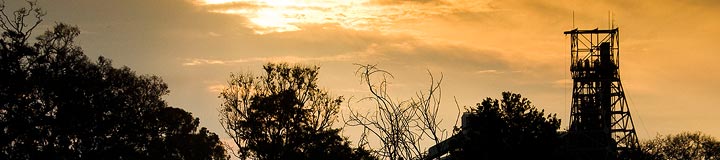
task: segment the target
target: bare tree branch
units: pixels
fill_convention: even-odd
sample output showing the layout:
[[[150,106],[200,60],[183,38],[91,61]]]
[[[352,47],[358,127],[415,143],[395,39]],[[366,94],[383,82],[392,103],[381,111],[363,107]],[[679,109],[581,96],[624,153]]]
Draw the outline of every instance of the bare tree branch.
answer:
[[[46,14],[41,8],[37,7],[37,1],[33,1],[27,0],[28,7],[22,7],[15,11],[10,14],[6,13],[6,4],[5,0],[2,0],[2,4],[0,4],[0,28],[6,31],[6,32],[2,34],[8,34],[12,37],[14,37],[13,40],[18,43],[25,43],[30,36],[32,31],[43,21],[42,16],[43,18]],[[32,15],[34,19],[35,17],[35,22],[25,22],[26,18]]]
[[[427,144],[438,144],[446,134],[445,130],[438,127],[442,121],[438,119],[437,115],[440,105],[442,76],[438,80],[428,71],[431,83],[426,92],[418,92],[415,97],[408,100],[397,101],[392,99],[388,92],[388,78],[393,78],[392,74],[384,70],[380,69],[375,65],[358,65],[359,67],[356,73],[360,78],[361,82],[368,87],[371,96],[360,99],[359,101],[371,102],[375,104],[374,110],[364,113],[355,110],[348,105],[350,113],[345,121],[346,125],[351,126],[363,127],[363,132],[360,141],[363,145],[367,144],[376,156],[391,160],[408,159],[420,159],[426,155],[425,150],[430,146],[423,146]],[[381,144],[374,145],[370,145],[368,138],[369,134]]]

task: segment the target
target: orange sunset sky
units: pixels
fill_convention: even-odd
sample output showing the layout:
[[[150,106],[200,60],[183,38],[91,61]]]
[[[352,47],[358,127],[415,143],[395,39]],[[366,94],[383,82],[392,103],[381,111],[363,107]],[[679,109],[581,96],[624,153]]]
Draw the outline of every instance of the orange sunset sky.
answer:
[[[406,1],[374,0],[305,0],[301,1],[243,0],[39,0],[39,4],[47,13],[45,21],[37,31],[45,30],[57,22],[76,25],[83,31],[77,42],[92,59],[102,55],[113,60],[115,66],[128,66],[140,74],[150,74],[162,77],[172,92],[164,98],[171,105],[188,110],[201,119],[201,125],[226,138],[217,117],[221,100],[217,96],[232,72],[259,72],[265,62],[285,62],[320,66],[320,85],[334,95],[355,98],[348,101],[351,107],[367,107],[355,101],[369,94],[355,74],[357,67],[353,63],[374,64],[394,74],[389,92],[397,99],[406,99],[414,96],[416,92],[428,88],[430,83],[428,71],[436,76],[443,75],[441,117],[446,128],[451,129],[457,113],[454,96],[460,106],[472,107],[486,97],[499,98],[501,91],[514,91],[530,99],[537,107],[558,115],[563,121],[562,128],[568,128],[571,87],[569,68],[569,38],[562,33],[573,28],[588,29],[607,29],[609,11],[620,30],[620,74],[639,138],[644,141],[659,134],[673,134],[685,131],[700,131],[720,138],[720,101],[720,52],[720,1],[706,0],[655,0],[651,1],[625,0],[600,1],[596,0],[428,0]],[[354,141],[358,133],[347,128],[344,134]],[[22,5],[22,1],[7,1],[9,9]]]

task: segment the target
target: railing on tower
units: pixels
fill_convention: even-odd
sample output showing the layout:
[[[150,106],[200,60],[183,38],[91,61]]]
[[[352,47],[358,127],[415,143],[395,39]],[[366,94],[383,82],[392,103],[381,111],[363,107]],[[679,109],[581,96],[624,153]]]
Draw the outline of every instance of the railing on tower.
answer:
[[[568,131],[566,148],[571,155],[580,159],[616,159],[624,154],[629,154],[639,149],[639,144],[618,72],[619,66],[619,30],[615,28],[608,30],[580,30],[576,29],[564,32],[571,37],[571,64],[570,68],[573,81],[570,127]]]

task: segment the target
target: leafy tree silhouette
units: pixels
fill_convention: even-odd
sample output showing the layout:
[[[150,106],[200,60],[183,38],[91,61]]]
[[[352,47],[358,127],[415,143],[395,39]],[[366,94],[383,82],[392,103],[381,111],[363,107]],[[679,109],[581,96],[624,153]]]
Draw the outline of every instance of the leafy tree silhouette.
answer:
[[[251,74],[232,74],[227,87],[220,95],[224,102],[220,108],[222,125],[239,148],[237,157],[245,159],[374,159],[369,152],[361,148],[351,148],[347,140],[339,135],[340,129],[331,128],[335,120],[343,97],[332,97],[325,91],[318,88],[317,83],[318,67],[291,66],[285,63],[277,64],[268,63],[264,67],[265,75],[256,77]]]
[[[711,160],[720,159],[720,141],[719,141],[713,137],[706,135],[700,132],[686,132],[674,135],[658,136],[652,140],[646,141],[643,145],[643,152],[646,159],[667,159],[671,160],[690,159],[700,159]]]
[[[168,93],[168,87],[158,76],[139,76],[127,67],[117,68],[112,67],[110,60],[100,56],[97,62],[90,61],[79,46],[75,45],[74,40],[80,33],[79,28],[63,24],[57,24],[50,30],[39,36],[32,45],[27,42],[33,29],[39,24],[44,13],[36,7],[35,2],[29,2],[30,7],[21,9],[11,14],[5,14],[4,5],[0,8],[2,14],[0,26],[3,30],[0,42],[0,99],[0,159],[225,159],[226,157],[218,136],[204,128],[198,129],[199,120],[184,110],[168,106],[162,97]],[[35,23],[26,24],[30,16],[37,18]]]
[[[556,118],[556,114],[545,115],[544,110],[538,111],[527,98],[524,98],[519,94],[508,92],[503,92],[501,100],[487,98],[480,103],[465,116],[469,126],[464,126],[463,130],[468,130],[467,140],[463,144],[463,148],[450,154],[459,159],[557,159],[557,151],[561,144],[559,135],[557,131],[560,125],[560,120]]]

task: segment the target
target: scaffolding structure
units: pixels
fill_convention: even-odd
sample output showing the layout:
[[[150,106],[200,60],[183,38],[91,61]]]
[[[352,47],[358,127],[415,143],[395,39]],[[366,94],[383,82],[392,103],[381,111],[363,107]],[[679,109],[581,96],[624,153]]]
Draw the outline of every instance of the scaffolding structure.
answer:
[[[624,154],[631,154],[639,149],[639,144],[630,112],[623,89],[618,72],[619,66],[619,28],[604,30],[582,30],[574,29],[563,33],[571,37],[571,64],[570,68],[573,84],[570,125],[566,139],[566,147],[571,156],[581,159],[616,159]]]

